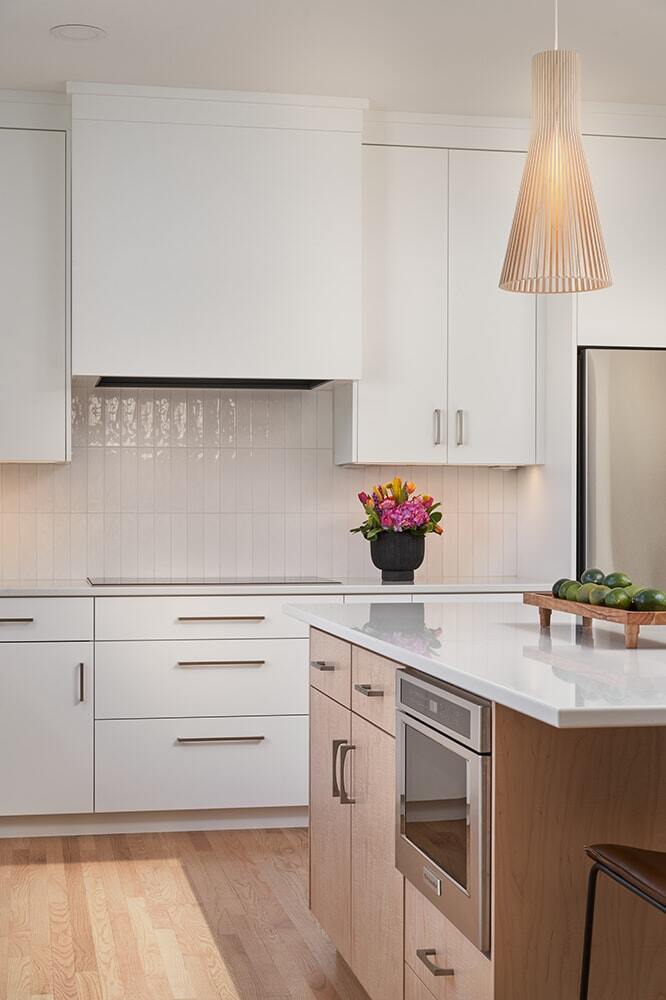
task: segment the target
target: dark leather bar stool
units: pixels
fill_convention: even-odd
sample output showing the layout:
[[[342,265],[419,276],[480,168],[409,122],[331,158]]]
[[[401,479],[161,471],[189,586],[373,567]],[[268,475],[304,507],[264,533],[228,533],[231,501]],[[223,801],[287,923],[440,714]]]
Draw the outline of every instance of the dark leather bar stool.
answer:
[[[666,852],[648,850],[620,845],[607,844],[591,846],[585,849],[593,864],[589,875],[579,1000],[587,1000],[588,992],[597,878],[601,872],[660,911],[666,914]]]

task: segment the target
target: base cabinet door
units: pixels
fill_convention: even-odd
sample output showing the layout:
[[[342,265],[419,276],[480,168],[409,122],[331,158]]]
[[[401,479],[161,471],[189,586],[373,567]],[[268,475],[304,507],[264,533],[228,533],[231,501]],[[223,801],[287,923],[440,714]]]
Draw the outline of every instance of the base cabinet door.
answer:
[[[352,779],[352,843],[351,866],[352,902],[352,969],[373,1000],[400,1000],[403,995],[403,877],[395,867],[394,829],[395,825],[395,739],[360,717],[352,715],[353,770]]]
[[[0,816],[89,813],[93,811],[93,719],[92,644],[87,642],[8,642],[0,644]]]
[[[347,963],[352,961],[351,935],[351,804],[346,804],[340,768],[341,748],[350,746],[351,728],[351,711],[312,687],[310,693],[310,906],[313,913]],[[345,768],[348,784],[351,770],[351,761],[347,760]]]

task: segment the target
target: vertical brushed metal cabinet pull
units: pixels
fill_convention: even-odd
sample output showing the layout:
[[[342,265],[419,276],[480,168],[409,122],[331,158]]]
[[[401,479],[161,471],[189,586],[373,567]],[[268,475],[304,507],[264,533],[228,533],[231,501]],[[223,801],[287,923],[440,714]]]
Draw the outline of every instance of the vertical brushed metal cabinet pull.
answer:
[[[79,679],[79,703],[83,703],[85,700],[85,667],[83,662],[78,663]]]
[[[327,672],[334,671],[335,668],[334,665],[322,660],[311,660],[309,665],[313,668],[318,670],[322,672]]]
[[[445,968],[438,966],[431,961],[431,957],[437,954],[436,949],[417,949],[416,953],[417,957],[426,967],[433,976],[454,976],[454,970],[450,968]]]
[[[442,412],[440,408],[436,408],[433,412],[434,433],[434,445],[441,445],[442,441]]]
[[[354,689],[361,694],[367,697],[384,697],[384,690],[376,688],[374,690],[370,684],[355,684]]]
[[[356,749],[356,745],[345,743],[340,750],[340,803],[343,805],[350,805],[355,804],[355,800],[348,795],[345,785],[345,773],[344,773],[346,758],[348,754]]]
[[[462,446],[464,442],[464,412],[461,408],[456,411],[456,446]]]
[[[335,798],[340,798],[341,793],[339,784],[337,778],[337,760],[340,747],[347,743],[347,739],[334,739],[332,742],[332,796]]]

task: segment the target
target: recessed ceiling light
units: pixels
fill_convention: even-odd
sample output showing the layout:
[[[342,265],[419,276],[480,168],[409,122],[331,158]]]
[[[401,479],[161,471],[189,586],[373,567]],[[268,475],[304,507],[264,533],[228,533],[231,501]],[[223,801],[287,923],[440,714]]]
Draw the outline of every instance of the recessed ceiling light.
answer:
[[[53,36],[61,40],[82,41],[89,41],[101,39],[106,37],[106,31],[99,27],[91,25],[74,23],[72,24],[62,24],[51,27],[50,32]]]

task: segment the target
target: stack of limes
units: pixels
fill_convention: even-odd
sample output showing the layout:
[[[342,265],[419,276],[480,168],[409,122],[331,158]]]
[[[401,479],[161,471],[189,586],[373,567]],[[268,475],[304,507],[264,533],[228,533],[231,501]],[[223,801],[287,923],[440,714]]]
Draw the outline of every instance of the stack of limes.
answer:
[[[620,610],[649,611],[666,611],[666,594],[661,590],[635,585],[626,573],[614,571],[608,574],[597,568],[589,568],[582,573],[579,580],[561,578],[554,584],[552,590],[553,596],[566,600],[598,606],[604,606]]]

